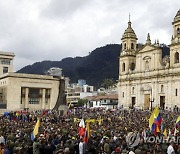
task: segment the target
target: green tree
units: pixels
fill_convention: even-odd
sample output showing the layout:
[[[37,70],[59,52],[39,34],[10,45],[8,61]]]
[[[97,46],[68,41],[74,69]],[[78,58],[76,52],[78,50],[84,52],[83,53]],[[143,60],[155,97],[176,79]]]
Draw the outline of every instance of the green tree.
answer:
[[[84,106],[88,101],[87,99],[79,99],[77,103],[77,106],[80,107]]]
[[[111,87],[115,84],[115,81],[112,79],[104,79],[101,85],[103,88],[107,89]]]

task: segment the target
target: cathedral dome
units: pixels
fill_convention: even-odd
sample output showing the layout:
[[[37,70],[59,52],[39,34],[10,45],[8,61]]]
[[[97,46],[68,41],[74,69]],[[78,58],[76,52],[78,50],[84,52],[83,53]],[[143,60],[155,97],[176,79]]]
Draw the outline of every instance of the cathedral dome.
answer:
[[[180,20],[180,8],[179,10],[174,18],[174,22],[173,20],[174,24],[175,22],[179,22]]]
[[[131,26],[131,22],[129,20],[128,24],[128,28],[127,28],[122,36],[122,39],[129,38],[133,38],[137,40],[137,37],[134,31]]]

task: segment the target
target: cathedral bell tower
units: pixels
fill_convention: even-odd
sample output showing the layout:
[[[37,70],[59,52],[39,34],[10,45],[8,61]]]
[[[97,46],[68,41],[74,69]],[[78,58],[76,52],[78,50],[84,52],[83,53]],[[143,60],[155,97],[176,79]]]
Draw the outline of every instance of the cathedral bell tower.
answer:
[[[130,15],[129,18],[128,26],[123,35],[122,36],[121,41],[122,39],[122,48],[121,52],[120,57],[119,75],[121,75],[129,73],[129,71],[131,71],[135,70],[136,54],[136,50],[137,38],[135,33],[131,26]]]
[[[180,67],[180,49],[179,51],[180,47],[180,8],[179,10],[174,18],[173,23],[172,21],[173,29],[173,34],[170,47],[170,67]]]

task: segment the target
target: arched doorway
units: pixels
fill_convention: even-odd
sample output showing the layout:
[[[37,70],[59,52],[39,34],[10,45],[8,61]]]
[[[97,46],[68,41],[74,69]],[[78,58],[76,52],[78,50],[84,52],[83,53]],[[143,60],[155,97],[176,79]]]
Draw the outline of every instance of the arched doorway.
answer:
[[[164,110],[165,108],[165,96],[160,96],[160,108]]]
[[[132,97],[132,107],[131,105],[132,109],[133,109],[135,105],[136,97]]]
[[[145,94],[144,97],[144,109],[147,110],[150,108],[150,94]]]

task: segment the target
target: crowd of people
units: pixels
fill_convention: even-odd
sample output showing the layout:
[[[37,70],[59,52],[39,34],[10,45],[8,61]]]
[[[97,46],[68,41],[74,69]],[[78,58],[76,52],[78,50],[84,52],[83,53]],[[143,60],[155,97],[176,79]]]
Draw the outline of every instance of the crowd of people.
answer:
[[[68,114],[63,116],[57,111],[50,110],[45,112],[44,111],[24,112],[11,112],[0,116],[0,153],[11,154],[86,154],[126,154],[130,153],[141,154],[164,154],[171,150],[174,149],[174,153],[180,154],[180,144],[174,141],[161,143],[157,142],[151,142],[149,143],[145,142],[144,137],[154,136],[153,132],[149,129],[149,118],[151,114],[151,111],[145,110],[135,110],[137,109],[129,110],[117,109],[113,110],[93,109],[80,109],[75,111],[73,109],[68,112]],[[168,137],[174,135],[176,139],[179,135],[178,128],[175,129],[175,125],[178,115],[180,115],[178,110],[174,111],[162,110],[160,113],[163,120],[161,130],[155,135],[163,136],[164,129],[166,129]],[[73,120],[74,118],[79,119],[83,118],[84,120],[91,119],[104,119],[101,123],[96,122],[90,123],[90,135],[86,144],[81,136],[79,136],[78,129],[79,122]],[[129,146],[127,142],[127,134],[130,132],[135,132],[140,134],[140,142],[134,146]],[[31,138],[33,130],[38,118],[40,118],[40,125],[38,134],[36,135],[34,139]]]

